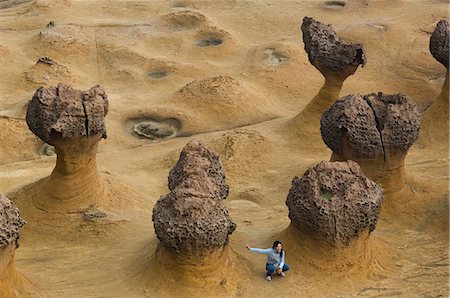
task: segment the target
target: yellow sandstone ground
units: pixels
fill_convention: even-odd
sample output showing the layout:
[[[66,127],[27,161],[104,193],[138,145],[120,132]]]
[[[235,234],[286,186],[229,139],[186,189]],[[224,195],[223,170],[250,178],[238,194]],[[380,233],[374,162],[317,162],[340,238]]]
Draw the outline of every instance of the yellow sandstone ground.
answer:
[[[438,138],[423,137],[434,142],[419,141],[410,149],[405,161],[405,172],[408,189],[388,197],[389,208],[383,207],[377,227],[367,240],[354,244],[365,246],[363,255],[355,257],[352,252],[362,250],[358,246],[325,257],[319,242],[303,241],[291,228],[285,201],[293,176],[302,176],[306,169],[322,160],[329,160],[331,152],[317,136],[306,138],[283,132],[289,120],[301,112],[323,85],[323,76],[308,62],[299,28],[304,15],[332,25],[342,39],[363,44],[367,53],[367,64],[346,80],[339,94],[381,92],[389,94],[403,92],[418,104],[422,113],[439,97],[447,70],[429,54],[428,42],[436,23],[441,19],[448,19],[448,1],[366,1],[362,0],[332,1],[195,1],[191,0],[113,1],[0,1],[0,59],[2,66],[0,77],[0,192],[8,196],[20,210],[27,224],[22,231],[20,246],[15,252],[15,267],[24,285],[17,288],[18,296],[52,297],[243,296],[319,297],[431,296],[449,296],[448,218],[448,144]],[[32,205],[32,184],[50,174],[55,165],[55,156],[42,155],[42,142],[36,139],[25,124],[25,105],[38,87],[55,85],[58,80],[65,80],[81,91],[100,83],[108,95],[110,108],[106,121],[108,139],[99,142],[97,163],[105,188],[105,199],[96,213],[72,214],[46,213]],[[151,219],[151,211],[159,197],[167,192],[167,176],[184,145],[194,137],[202,140],[222,158],[231,192],[225,203],[237,227],[224,254],[209,261],[199,268],[178,266],[167,253],[158,246]],[[292,266],[285,279],[275,278],[269,283],[264,278],[265,257],[247,252],[244,246],[267,247],[277,238],[285,242],[286,262]],[[156,142],[137,135],[132,128],[140,119],[161,122],[174,117],[182,127],[170,128],[176,135]],[[428,119],[422,131],[433,135],[433,127],[446,130]],[[55,65],[35,65],[42,56],[50,57]],[[199,97],[203,89],[216,95]]]

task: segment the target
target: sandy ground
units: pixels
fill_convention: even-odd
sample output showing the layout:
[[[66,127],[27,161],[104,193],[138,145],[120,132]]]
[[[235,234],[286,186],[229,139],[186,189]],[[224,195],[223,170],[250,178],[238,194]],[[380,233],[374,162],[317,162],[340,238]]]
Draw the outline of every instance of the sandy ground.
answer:
[[[376,229],[369,238],[364,265],[330,270],[319,260],[312,260],[302,247],[302,240],[290,234],[288,212],[285,201],[293,177],[302,175],[309,166],[330,158],[331,152],[319,138],[300,139],[283,131],[288,121],[303,109],[323,85],[323,76],[308,62],[299,28],[304,15],[331,24],[343,39],[364,44],[369,62],[346,80],[341,94],[378,92],[408,94],[424,112],[439,94],[445,77],[445,68],[432,57],[428,49],[430,35],[439,19],[448,19],[448,1],[356,1],[276,1],[198,1],[188,0],[166,1],[55,1],[49,0],[27,1],[0,1],[0,124],[0,192],[12,199],[28,223],[21,234],[21,245],[16,252],[16,267],[27,281],[17,291],[18,296],[52,297],[242,296],[321,297],[449,297],[448,218],[448,143],[443,140],[415,143],[406,157],[407,191],[387,197]],[[60,80],[85,91],[97,83],[104,87],[110,99],[110,111],[107,117],[108,138],[100,143],[97,158],[98,166],[106,182],[108,198],[101,208],[107,217],[86,219],[81,214],[59,215],[49,214],[32,207],[30,184],[50,174],[55,164],[55,157],[43,154],[42,142],[34,137],[24,122],[26,104],[38,87],[55,85]],[[175,264],[161,262],[151,219],[152,208],[158,198],[167,191],[167,176],[182,147],[192,138],[201,139],[221,155],[231,192],[225,204],[238,226],[223,257],[200,268],[180,269]],[[275,278],[269,284],[264,278],[264,256],[249,253],[245,248],[246,242],[256,247],[268,247],[276,238],[284,240],[288,263],[292,268],[285,279]],[[133,126],[142,119],[177,122],[178,137],[156,142],[140,137],[133,132]],[[41,56],[50,56],[54,64],[36,63]]]

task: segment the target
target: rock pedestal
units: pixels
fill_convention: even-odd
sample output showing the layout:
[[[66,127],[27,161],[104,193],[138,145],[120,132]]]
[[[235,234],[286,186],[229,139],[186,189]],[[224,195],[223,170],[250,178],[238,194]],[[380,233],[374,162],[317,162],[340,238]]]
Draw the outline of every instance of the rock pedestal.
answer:
[[[228,212],[221,202],[228,195],[228,187],[225,182],[225,176],[218,155],[207,149],[202,142],[194,140],[187,144],[181,153],[179,160],[170,172],[168,181],[170,193],[161,197],[156,204],[153,210],[153,221],[156,234],[162,245],[169,251],[175,254],[185,256],[179,259],[202,258],[223,250],[228,242],[228,237],[234,230],[236,226],[229,216]]]
[[[405,185],[404,160],[411,145],[418,139],[420,126],[420,117],[416,104],[404,94],[387,95],[380,92],[362,96],[358,94],[348,95],[338,100],[321,116],[321,134],[324,142],[333,152],[331,160],[336,161],[352,160],[357,162],[369,178],[381,184],[386,193],[396,192],[402,189]]]
[[[33,198],[35,206],[46,211],[63,212],[82,212],[98,204],[103,200],[104,187],[96,166],[96,152],[98,143],[101,138],[106,138],[106,129],[104,118],[108,111],[108,103],[107,96],[102,87],[96,86],[87,91],[76,90],[69,86],[60,83],[55,87],[38,89],[29,103],[26,118],[29,129],[45,142],[54,146],[57,157],[56,166],[51,175],[38,183]]]
[[[325,79],[324,84],[317,95],[313,98],[303,110],[289,122],[289,126],[295,131],[300,131],[304,134],[313,138],[318,135],[319,125],[319,119],[321,115],[339,96],[340,91],[346,78],[354,73],[360,65],[364,66],[366,62],[366,57],[364,49],[362,45],[345,42],[340,40],[331,25],[324,24],[309,17],[305,17],[301,26],[305,50],[308,54],[309,62],[321,72]]]

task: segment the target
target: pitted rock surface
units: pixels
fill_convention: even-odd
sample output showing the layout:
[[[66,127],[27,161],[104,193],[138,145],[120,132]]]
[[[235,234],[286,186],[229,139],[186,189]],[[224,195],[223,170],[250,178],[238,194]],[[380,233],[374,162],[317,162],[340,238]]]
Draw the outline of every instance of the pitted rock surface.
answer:
[[[348,152],[344,145],[346,138],[354,153],[360,158],[373,158],[387,154],[406,153],[412,144],[418,139],[420,127],[420,116],[416,104],[404,94],[386,95],[380,92],[362,96],[358,94],[348,95],[338,100],[322,115],[321,122],[321,134],[324,141],[329,148],[337,154],[343,157],[347,156]]]
[[[289,217],[293,225],[312,234],[317,235],[322,239],[335,246],[348,245],[352,240],[357,238],[361,232],[367,229],[371,232],[375,229],[383,199],[383,191],[376,183],[366,177],[357,163],[349,160],[344,162],[329,162],[323,161],[313,167],[309,168],[301,178],[294,177],[286,202],[289,209]]]
[[[204,256],[226,245],[228,241],[228,237],[237,227],[230,217],[227,210],[222,204],[222,200],[226,198],[228,190],[223,169],[217,154],[207,149],[201,141],[193,140],[183,148],[180,158],[170,172],[169,177],[169,185],[170,193],[161,197],[154,206],[152,219],[157,237],[166,248],[175,253]]]
[[[198,140],[192,140],[183,148],[178,161],[169,173],[168,182],[169,189],[172,191],[181,185],[185,188],[193,191],[210,193],[217,192],[214,196],[224,200],[227,197],[229,188],[226,184],[224,170],[217,154],[205,147],[204,143]]]
[[[449,48],[450,28],[447,20],[440,20],[437,24],[436,28],[433,33],[430,39],[430,43],[429,45],[430,51],[434,58],[444,65],[448,70],[449,66],[449,57],[450,53]]]
[[[166,248],[176,253],[181,253],[193,255],[204,255],[222,247],[227,244],[229,235],[234,231],[236,226],[229,216],[228,212],[219,200],[205,197],[201,197],[183,194],[176,191],[161,197],[156,204],[153,210],[153,220],[156,234],[158,238]]]
[[[382,154],[382,144],[375,117],[372,109],[362,96],[357,95],[348,95],[336,101],[321,117],[321,134],[324,141],[329,148],[334,152],[342,156],[344,153],[341,144],[343,138],[346,137],[353,148],[363,157],[374,157]]]
[[[103,88],[98,85],[93,87],[87,91],[82,91],[74,89],[67,85],[60,83],[56,87],[46,88],[41,87],[35,93],[28,105],[26,120],[30,130],[47,143],[51,144],[50,136],[52,131],[54,131],[61,134],[63,138],[71,138],[79,135],[83,136],[101,134],[103,138],[106,138],[106,128],[104,118],[108,111],[108,101],[107,96]]]
[[[305,17],[301,26],[301,30],[303,34],[304,47],[310,62],[317,67],[316,62],[326,69],[334,71],[344,70],[347,66],[352,65],[356,66],[360,65],[364,66],[366,62],[366,56],[363,46],[359,44],[348,43],[340,40],[331,25],[324,24],[309,17]]]
[[[9,199],[4,196],[5,195],[0,194],[0,247],[4,247],[15,241],[16,243],[16,247],[18,247],[19,231],[23,226],[26,222],[20,216],[18,208],[13,205]]]

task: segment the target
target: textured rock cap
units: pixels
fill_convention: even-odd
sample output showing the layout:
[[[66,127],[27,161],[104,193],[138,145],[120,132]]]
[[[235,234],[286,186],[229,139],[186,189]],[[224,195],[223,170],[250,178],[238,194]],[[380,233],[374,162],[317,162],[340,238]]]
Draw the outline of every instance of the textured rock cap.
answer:
[[[201,141],[193,140],[184,147],[177,162],[170,172],[168,181],[170,193],[161,197],[154,206],[152,218],[156,234],[161,243],[172,252],[190,255],[206,255],[227,244],[229,235],[235,230],[236,226],[230,217],[227,210],[222,204],[222,200],[226,198],[228,193],[228,188],[226,184],[224,171],[217,154],[207,149]]]
[[[174,191],[160,198],[153,209],[153,219],[155,231],[158,238],[166,248],[176,253],[182,253],[192,255],[204,255],[226,245],[228,241],[228,236],[235,230],[236,226],[230,217],[226,209],[219,200],[205,197],[194,196],[189,194]]]
[[[353,94],[345,96],[334,103],[321,117],[321,135],[327,146],[334,152],[343,157],[347,156],[350,150],[360,158],[372,158],[389,154],[406,153],[414,142],[418,139],[420,127],[420,115],[416,104],[404,94],[387,95],[380,92],[366,95]]]
[[[18,248],[19,231],[23,226],[26,222],[20,216],[18,208],[13,205],[9,199],[4,196],[5,195],[0,194],[0,247],[5,247],[13,242],[15,242]]]
[[[178,161],[169,173],[168,182],[169,189],[172,191],[176,188],[182,186],[182,188],[188,189],[193,191],[206,193],[210,196],[217,197],[224,199],[227,197],[229,188],[226,184],[224,170],[217,154],[205,147],[204,143],[198,140],[192,140],[183,148]]]
[[[366,62],[366,56],[363,46],[359,44],[348,43],[340,40],[331,25],[324,24],[309,17],[305,17],[301,26],[301,30],[303,34],[303,39],[305,47],[305,50],[308,54],[309,61],[321,71],[325,70],[332,71],[342,71],[348,66],[364,66]]]
[[[50,134],[54,131],[61,134],[63,138],[71,138],[79,135],[83,136],[100,134],[106,139],[106,129],[104,119],[108,111],[108,101],[107,96],[103,88],[98,85],[93,87],[87,91],[83,91],[77,90],[65,84],[59,83],[56,87],[46,88],[41,87],[35,93],[28,105],[26,120],[30,130],[47,143],[51,144]]]
[[[366,177],[357,163],[352,161],[340,162],[329,162],[323,161],[315,166],[308,169],[302,178],[294,177],[286,202],[289,209],[289,217],[294,226],[318,236],[335,246],[348,245],[352,239],[357,239],[361,232],[367,229],[371,232],[375,229],[383,199],[382,189],[374,182]]]
[[[448,70],[449,64],[449,57],[450,53],[449,48],[449,40],[450,36],[449,31],[450,31],[449,24],[447,20],[440,20],[437,24],[436,28],[433,33],[430,39],[430,43],[429,45],[430,51],[434,58],[444,65]]]

